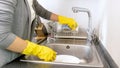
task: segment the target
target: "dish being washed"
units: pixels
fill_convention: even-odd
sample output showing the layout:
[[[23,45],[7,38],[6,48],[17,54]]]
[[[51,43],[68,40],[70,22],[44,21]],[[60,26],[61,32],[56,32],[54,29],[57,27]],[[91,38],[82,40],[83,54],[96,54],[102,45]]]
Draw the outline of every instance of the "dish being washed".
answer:
[[[87,62],[83,59],[80,59],[74,56],[70,55],[57,55],[55,61],[54,62],[67,63],[76,63],[77,64],[81,63],[85,63]]]

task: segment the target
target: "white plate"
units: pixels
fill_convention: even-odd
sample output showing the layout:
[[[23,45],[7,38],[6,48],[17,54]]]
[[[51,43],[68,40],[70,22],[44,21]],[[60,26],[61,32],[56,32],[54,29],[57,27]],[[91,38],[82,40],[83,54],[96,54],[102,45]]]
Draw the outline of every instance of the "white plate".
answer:
[[[80,59],[74,56],[70,55],[57,55],[56,58],[57,59],[53,62],[57,62],[68,63],[78,63],[76,64],[81,63],[85,63],[86,61],[82,59]]]

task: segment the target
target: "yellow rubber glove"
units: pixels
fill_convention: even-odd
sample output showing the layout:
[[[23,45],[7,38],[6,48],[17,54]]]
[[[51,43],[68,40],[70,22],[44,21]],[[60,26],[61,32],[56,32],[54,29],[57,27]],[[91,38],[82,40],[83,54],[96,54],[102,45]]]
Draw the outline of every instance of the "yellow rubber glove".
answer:
[[[49,48],[45,46],[36,44],[32,42],[28,41],[27,42],[28,44],[27,47],[23,50],[22,54],[28,55],[32,55],[36,56],[41,59],[45,61],[51,61],[55,60],[56,56],[56,52]]]
[[[58,21],[60,24],[64,24],[69,26],[72,30],[75,30],[76,29],[78,25],[74,19],[72,18],[68,18],[64,16],[58,16]]]

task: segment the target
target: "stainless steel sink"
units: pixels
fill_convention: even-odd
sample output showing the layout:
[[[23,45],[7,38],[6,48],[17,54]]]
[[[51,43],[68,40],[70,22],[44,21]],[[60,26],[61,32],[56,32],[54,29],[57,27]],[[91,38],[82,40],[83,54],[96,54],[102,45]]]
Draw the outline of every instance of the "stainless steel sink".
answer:
[[[83,60],[87,61],[86,62],[77,64],[75,63],[66,63],[52,62],[48,62],[42,61],[37,58],[34,56],[29,56],[25,58],[27,59],[21,59],[21,61],[27,62],[31,62],[35,64],[33,65],[38,65],[38,68],[40,67],[41,68],[103,68],[103,65],[99,56],[97,52],[95,47],[93,46],[95,45],[88,46],[90,45],[83,45],[73,44],[75,45],[71,44],[65,44],[51,43],[52,44],[48,43],[50,44],[46,44],[47,46],[53,49],[57,52],[57,55],[71,55]]]
[[[58,28],[59,26],[54,25],[50,25],[52,28],[50,30],[51,35],[50,38],[48,36],[47,43],[45,44],[43,44],[51,48],[57,52],[57,55],[71,55],[76,57],[85,61],[86,62],[80,63],[70,63],[54,62],[46,62],[41,60],[34,56],[26,56],[25,59],[21,59],[21,61],[27,62],[31,62],[30,67],[28,68],[33,68],[31,65],[35,67],[34,68],[99,68],[103,68],[103,65],[96,49],[94,44],[89,44],[87,40],[92,41],[91,39],[92,39],[91,37],[92,31],[91,14],[89,10],[84,8],[74,7],[71,9],[76,12],[87,12],[88,14],[89,19],[88,23],[88,27],[87,31],[81,29],[81,28],[76,31],[65,31],[67,30],[62,31],[60,30],[59,32]],[[29,64],[28,65],[29,67]]]

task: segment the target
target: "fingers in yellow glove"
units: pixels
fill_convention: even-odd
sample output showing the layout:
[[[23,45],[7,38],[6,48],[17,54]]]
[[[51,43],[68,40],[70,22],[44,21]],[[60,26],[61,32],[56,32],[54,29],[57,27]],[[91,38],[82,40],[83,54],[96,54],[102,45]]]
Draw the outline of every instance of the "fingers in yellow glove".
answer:
[[[45,46],[36,44],[29,41],[27,41],[28,45],[27,46],[23,51],[22,54],[28,55],[32,55],[36,56],[41,59],[45,61],[51,61],[55,60],[56,56],[56,52],[49,48]]]
[[[72,18],[70,18],[63,16],[58,16],[58,22],[61,24],[67,25],[73,30],[75,30],[76,29],[78,25],[76,21]]]
[[[43,46],[41,47],[43,47],[42,50],[43,52],[36,55],[39,57],[39,58],[44,60],[45,61],[51,61],[55,60],[56,54],[56,52],[55,52],[51,49],[47,47]],[[48,54],[48,52],[49,52],[49,53]]]

